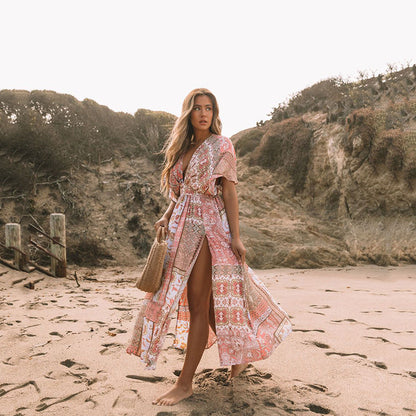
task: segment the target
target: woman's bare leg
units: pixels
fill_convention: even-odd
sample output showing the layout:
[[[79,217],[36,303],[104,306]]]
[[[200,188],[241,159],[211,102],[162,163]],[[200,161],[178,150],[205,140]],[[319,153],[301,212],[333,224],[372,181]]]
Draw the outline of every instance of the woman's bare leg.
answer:
[[[187,285],[187,292],[190,311],[190,325],[188,337],[186,355],[182,371],[175,384],[170,390],[155,400],[152,404],[163,405],[173,405],[186,398],[192,395],[192,380],[205,348],[208,339],[210,299],[212,283],[211,272],[212,274],[211,261],[211,256],[206,237],[205,237],[199,254],[189,278]]]
[[[214,333],[216,334],[215,314],[214,304],[212,290],[211,291],[210,299],[209,316],[209,323]]]

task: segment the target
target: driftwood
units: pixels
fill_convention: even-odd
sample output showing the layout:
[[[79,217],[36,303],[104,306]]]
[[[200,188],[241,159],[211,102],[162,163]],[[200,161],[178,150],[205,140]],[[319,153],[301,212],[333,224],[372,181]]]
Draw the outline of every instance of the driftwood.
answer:
[[[37,186],[42,185],[50,185],[57,184],[57,185],[60,183],[68,180],[68,177],[64,176],[66,177],[62,177],[54,181],[42,182],[40,182],[34,183],[34,190],[35,196],[37,193]]]
[[[1,197],[0,198],[1,199],[17,199],[26,197],[26,194],[22,194],[18,195],[14,196],[16,195]]]

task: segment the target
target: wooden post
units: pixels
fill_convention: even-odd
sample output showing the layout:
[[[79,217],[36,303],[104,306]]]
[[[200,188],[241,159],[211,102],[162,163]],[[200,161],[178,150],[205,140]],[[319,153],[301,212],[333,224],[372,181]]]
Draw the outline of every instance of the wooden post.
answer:
[[[21,263],[21,254],[18,250],[22,250],[21,249],[21,233],[20,224],[14,223],[8,223],[5,227],[5,242],[6,247],[11,248],[16,248],[19,249],[14,251],[14,260],[13,265],[18,269],[20,269]]]
[[[51,256],[51,270],[52,274],[56,277],[66,277],[66,240],[65,219],[65,215],[58,213],[54,213],[50,215],[50,232],[52,239],[62,244],[55,244],[52,240],[51,245],[51,251],[54,255],[60,259],[59,261]]]

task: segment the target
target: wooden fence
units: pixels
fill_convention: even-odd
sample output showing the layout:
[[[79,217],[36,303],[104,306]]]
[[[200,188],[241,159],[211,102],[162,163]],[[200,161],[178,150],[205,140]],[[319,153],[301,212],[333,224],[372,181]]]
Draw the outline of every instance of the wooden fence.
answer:
[[[14,257],[12,261],[4,259],[0,257],[0,262],[5,265],[14,269],[23,271],[30,272],[36,269],[51,276],[58,277],[66,277],[66,242],[65,215],[60,213],[54,213],[50,215],[50,235],[30,223],[29,229],[46,237],[50,242],[50,247],[46,248],[41,245],[31,237],[29,239],[29,244],[33,245],[36,249],[41,251],[50,257],[51,263],[49,270],[41,266],[30,260],[29,256],[22,250],[21,237],[21,228],[20,224],[14,223],[9,223],[5,225],[5,243],[0,242],[0,246],[13,251]]]

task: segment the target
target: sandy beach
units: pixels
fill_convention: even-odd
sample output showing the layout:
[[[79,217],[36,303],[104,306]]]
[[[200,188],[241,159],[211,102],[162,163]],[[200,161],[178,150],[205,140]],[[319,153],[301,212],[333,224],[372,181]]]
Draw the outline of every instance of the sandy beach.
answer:
[[[143,294],[133,286],[137,268],[69,269],[68,278],[55,279],[36,272],[26,274],[0,266],[0,415],[156,415],[303,415],[324,414],[344,416],[365,415],[399,416],[416,414],[416,266],[386,267],[368,266],[298,270],[298,269],[256,270],[275,298],[289,314],[294,330],[269,359],[255,363],[235,381],[227,383],[227,369],[218,367],[218,356],[216,344],[205,352],[196,376],[193,396],[173,407],[154,407],[150,401],[170,387],[182,365],[184,354],[170,346],[173,337],[169,335],[155,371],[146,371],[137,357],[126,354],[125,350]],[[75,270],[79,281],[79,288],[73,276]],[[27,287],[29,282],[34,282],[34,288]]]

